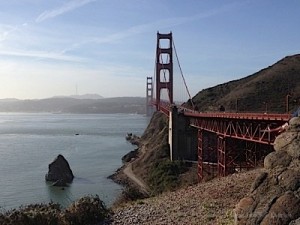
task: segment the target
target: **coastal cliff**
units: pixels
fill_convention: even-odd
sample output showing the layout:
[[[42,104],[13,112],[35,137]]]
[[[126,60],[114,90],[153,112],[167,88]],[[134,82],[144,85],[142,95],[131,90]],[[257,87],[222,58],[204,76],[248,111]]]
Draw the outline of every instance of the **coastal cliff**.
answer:
[[[120,201],[137,200],[135,199],[154,196],[166,191],[173,191],[184,186],[188,186],[197,182],[197,174],[196,169],[197,165],[191,163],[176,161],[170,161],[170,151],[168,141],[168,118],[163,114],[159,112],[155,112],[143,134],[137,143],[135,143],[138,147],[137,149],[128,153],[122,158],[124,163],[123,167],[118,170],[115,174],[110,177],[117,182],[126,186],[123,196],[121,196]]]

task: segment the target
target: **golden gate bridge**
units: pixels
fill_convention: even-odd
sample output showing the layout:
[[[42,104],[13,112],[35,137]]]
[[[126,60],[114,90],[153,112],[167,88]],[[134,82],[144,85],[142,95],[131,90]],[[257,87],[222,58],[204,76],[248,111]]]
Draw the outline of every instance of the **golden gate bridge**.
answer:
[[[197,161],[198,165],[198,175],[199,181],[203,180],[205,174],[211,176],[225,176],[233,172],[256,167],[258,163],[267,154],[273,150],[273,144],[275,139],[278,134],[288,122],[291,117],[289,113],[283,114],[255,113],[207,112],[198,112],[195,108],[189,90],[182,72],[172,35],[172,33],[165,34],[157,33],[157,41],[154,77],[147,77],[146,90],[147,114],[151,115],[154,109],[163,113],[169,117],[169,134],[170,156],[171,160],[186,160]],[[174,70],[173,55],[176,55],[177,67],[180,74],[181,82],[184,84],[185,100],[189,100],[191,107],[178,103],[182,100],[174,100],[174,93],[179,92],[174,90],[174,85],[176,77],[174,77]]]

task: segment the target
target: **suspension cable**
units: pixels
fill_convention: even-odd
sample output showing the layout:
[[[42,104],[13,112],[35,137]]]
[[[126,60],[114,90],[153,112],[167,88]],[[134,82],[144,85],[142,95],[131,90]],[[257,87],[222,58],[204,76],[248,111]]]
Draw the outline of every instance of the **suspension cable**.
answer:
[[[192,106],[193,110],[195,107],[190,94],[188,87],[186,83],[185,78],[183,74],[181,66],[179,60],[176,49],[174,41],[174,39],[172,40],[173,44],[175,53],[178,65],[179,65],[179,67],[181,75],[182,78],[187,92],[189,97],[190,102],[191,101]]]

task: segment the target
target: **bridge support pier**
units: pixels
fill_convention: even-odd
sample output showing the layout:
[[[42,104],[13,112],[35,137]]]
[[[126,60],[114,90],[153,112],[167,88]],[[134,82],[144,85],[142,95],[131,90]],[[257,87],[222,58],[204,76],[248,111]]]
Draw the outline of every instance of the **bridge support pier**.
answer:
[[[189,118],[185,117],[182,112],[178,112],[178,108],[176,106],[172,106],[169,117],[169,135],[170,157],[171,160],[182,160],[197,161],[197,129],[190,127],[190,123]]]
[[[202,129],[198,129],[198,137],[197,135],[198,139],[198,182],[201,182],[203,179],[203,131]]]
[[[218,175],[223,177],[227,175],[226,157],[226,144],[225,137],[219,135],[217,138],[217,142],[218,160]]]
[[[235,139],[221,135],[217,135],[211,132],[205,131],[204,129],[198,128],[197,138],[198,148],[198,181],[209,180],[217,176],[222,177],[226,176],[230,174],[254,168],[260,164],[266,155],[270,153],[273,149],[271,145],[262,144],[243,140]]]

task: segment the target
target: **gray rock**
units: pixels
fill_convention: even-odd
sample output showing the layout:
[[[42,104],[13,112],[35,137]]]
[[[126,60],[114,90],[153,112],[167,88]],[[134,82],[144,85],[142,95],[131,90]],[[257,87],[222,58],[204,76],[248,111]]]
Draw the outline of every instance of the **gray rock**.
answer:
[[[286,190],[296,191],[300,186],[300,172],[299,170],[289,169],[285,171],[278,177],[279,184]]]
[[[295,220],[294,220],[289,223],[289,225],[300,225],[300,218],[299,218]]]
[[[286,151],[291,157],[296,159],[300,157],[300,140],[297,136],[293,142],[286,146]]]
[[[292,132],[294,131],[298,132],[300,128],[300,117],[293,117],[289,122],[288,131]]]
[[[279,135],[274,142],[274,147],[275,151],[266,156],[264,162],[264,168],[268,170],[260,174],[255,180],[247,197],[240,200],[235,209],[235,225],[245,225],[249,224],[266,225],[300,225],[300,164],[300,118],[298,117],[291,120],[288,127],[285,132]]]
[[[254,182],[252,184],[250,191],[251,192],[255,191],[264,181],[267,177],[268,175],[269,174],[265,172],[261,172],[256,178]]]
[[[293,220],[297,219],[300,215],[300,208],[298,207],[300,202],[298,198],[291,192],[287,192],[276,200],[277,201],[273,204],[268,213],[261,223],[261,225],[271,225],[269,224],[276,225],[287,225]]]
[[[62,155],[58,155],[56,159],[51,163],[49,164],[49,168],[48,172],[45,177],[46,181],[49,181],[56,182],[56,186],[60,186],[59,184],[62,184],[63,187],[64,185],[63,184],[69,183],[71,183],[73,180],[74,176],[72,171],[67,161]]]
[[[67,187],[68,186],[66,182],[63,180],[58,180],[52,184],[52,186],[63,187]]]
[[[297,133],[285,132],[276,137],[274,144],[274,147],[275,151],[284,151],[288,145],[292,143],[297,137],[298,135]]]
[[[264,162],[264,168],[267,169],[272,169],[276,167],[287,167],[290,163],[292,159],[285,151],[276,151],[271,153],[265,157]]]

